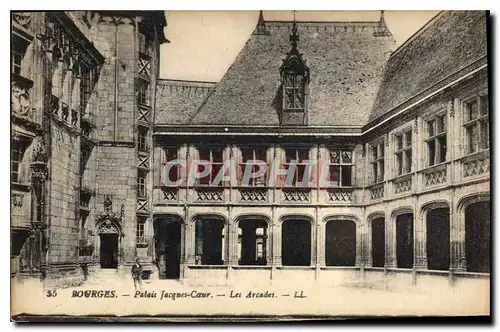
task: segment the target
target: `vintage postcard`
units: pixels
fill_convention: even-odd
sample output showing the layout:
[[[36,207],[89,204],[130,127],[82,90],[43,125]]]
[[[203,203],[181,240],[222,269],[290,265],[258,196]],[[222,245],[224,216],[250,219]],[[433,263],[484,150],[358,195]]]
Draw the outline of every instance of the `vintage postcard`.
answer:
[[[490,143],[488,39],[490,17],[488,11],[322,11],[87,11],[11,12],[11,316],[14,321],[87,320],[128,321],[302,319],[372,316],[490,316]]]

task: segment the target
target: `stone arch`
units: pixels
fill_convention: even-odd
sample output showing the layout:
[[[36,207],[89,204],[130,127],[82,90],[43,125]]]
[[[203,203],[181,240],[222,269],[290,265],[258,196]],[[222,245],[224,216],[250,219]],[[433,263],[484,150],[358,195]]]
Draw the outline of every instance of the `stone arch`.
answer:
[[[123,263],[124,257],[122,237],[124,237],[121,224],[117,219],[107,216],[99,219],[96,223],[97,237],[96,241],[101,268],[116,268]]]
[[[465,208],[471,204],[479,202],[490,201],[491,201],[491,199],[490,192],[480,192],[478,193],[470,194],[462,196],[458,201],[456,207],[457,205],[457,210],[459,214],[462,214],[465,210]]]
[[[279,217],[278,222],[278,224],[282,225],[284,221],[292,219],[301,219],[308,220],[310,223],[312,228],[315,218],[312,216],[308,214],[294,213],[290,213],[292,214],[285,214]]]
[[[229,226],[227,217],[220,213],[210,212],[208,213],[197,213],[192,216],[190,220],[190,227],[194,228],[193,236],[194,234],[194,260],[196,265],[222,265],[226,264],[229,258],[229,253],[228,249],[229,245]]]
[[[414,208],[410,206],[402,206],[392,211],[389,223],[385,223],[391,228],[391,233],[385,239],[391,242],[389,246],[392,249],[386,253],[386,264],[402,268],[412,268],[415,262],[415,237],[415,215]],[[411,218],[407,215],[411,214]]]
[[[191,216],[189,220],[189,223],[195,223],[197,219],[197,218],[202,217],[210,218],[214,218],[214,217],[221,220],[226,224],[228,223],[227,218],[227,216],[221,213],[215,212],[209,212],[205,213],[199,212],[201,213],[197,213]]]
[[[261,219],[265,221],[268,226],[271,224],[271,218],[267,215],[263,213],[242,213],[235,216],[234,219],[235,224],[238,225],[241,220],[248,219]]]
[[[234,218],[233,228],[233,250],[236,250],[237,262],[240,265],[266,265],[271,259],[270,252],[271,254],[271,235],[269,237],[271,220],[266,214],[260,213],[241,213]]]
[[[185,250],[184,245],[186,241],[185,234],[185,226],[184,219],[179,213],[162,213],[158,214],[154,214],[152,223],[154,236],[153,247],[153,254],[154,260],[157,266],[160,279],[179,279],[181,275],[181,263],[185,258]]]

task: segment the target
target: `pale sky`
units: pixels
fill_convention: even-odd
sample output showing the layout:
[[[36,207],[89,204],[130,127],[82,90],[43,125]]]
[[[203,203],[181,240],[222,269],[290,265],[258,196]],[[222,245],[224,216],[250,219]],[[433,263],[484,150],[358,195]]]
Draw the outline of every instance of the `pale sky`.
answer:
[[[167,24],[166,31],[166,37],[171,43],[162,45],[160,53],[161,58],[160,73],[161,78],[190,80],[211,81],[216,82],[220,80],[246,42],[253,31],[258,20],[259,11],[166,11]],[[439,12],[437,11],[385,11],[385,19],[388,27],[396,40],[397,47],[410,37]],[[296,21],[378,21],[380,17],[380,11],[296,11]],[[264,11],[264,20],[293,20],[293,11]]]

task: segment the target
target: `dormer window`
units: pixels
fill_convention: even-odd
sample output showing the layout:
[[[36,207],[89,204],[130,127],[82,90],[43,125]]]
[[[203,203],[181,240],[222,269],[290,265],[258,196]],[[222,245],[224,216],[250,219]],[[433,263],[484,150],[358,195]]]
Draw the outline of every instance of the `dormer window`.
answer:
[[[307,101],[306,97],[307,87],[309,80],[309,69],[298,50],[297,45],[299,38],[295,22],[294,22],[290,39],[292,47],[280,69],[282,89],[282,106],[281,123],[284,125],[302,125],[306,124],[306,118],[305,113],[307,109]]]

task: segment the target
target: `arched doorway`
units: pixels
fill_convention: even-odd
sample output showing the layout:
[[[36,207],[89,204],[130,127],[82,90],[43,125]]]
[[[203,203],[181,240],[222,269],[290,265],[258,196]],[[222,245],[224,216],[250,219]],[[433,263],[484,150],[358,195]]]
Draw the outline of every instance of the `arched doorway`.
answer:
[[[490,201],[480,201],[469,204],[465,209],[465,253],[468,272],[475,272],[490,273]]]
[[[310,266],[311,262],[311,223],[309,220],[297,218],[291,218],[293,219],[284,220],[282,226],[282,266]]]
[[[414,259],[413,258],[414,234],[413,233],[414,228],[413,221],[413,213],[404,213],[397,216],[396,221],[396,248],[397,268],[412,268]]]
[[[426,235],[427,241],[426,245],[427,259],[427,266],[429,270],[448,270],[450,265],[450,226],[449,207],[440,207],[431,209],[427,212],[426,219]]]
[[[119,262],[119,238],[120,232],[118,227],[114,223],[109,220],[107,220],[101,224],[98,231],[100,243],[100,265],[102,269],[117,269]]]
[[[372,250],[371,255],[372,253],[372,267],[384,267],[385,263],[385,217],[378,217],[371,220],[371,233],[372,239],[371,237]]]
[[[355,266],[356,256],[356,223],[351,220],[338,219],[340,220],[331,220],[327,222],[325,232],[326,232],[325,245],[325,262],[327,266]]]
[[[238,224],[238,265],[267,265],[267,224],[266,220],[262,219],[245,218],[240,220]]]
[[[156,256],[160,279],[180,279],[180,273],[182,234],[181,228],[183,220],[178,216],[173,215],[169,216],[155,217],[153,227],[154,227]]]
[[[218,215],[198,215],[195,220],[195,265],[225,265],[225,256],[227,236],[226,235],[227,231],[225,219]]]

